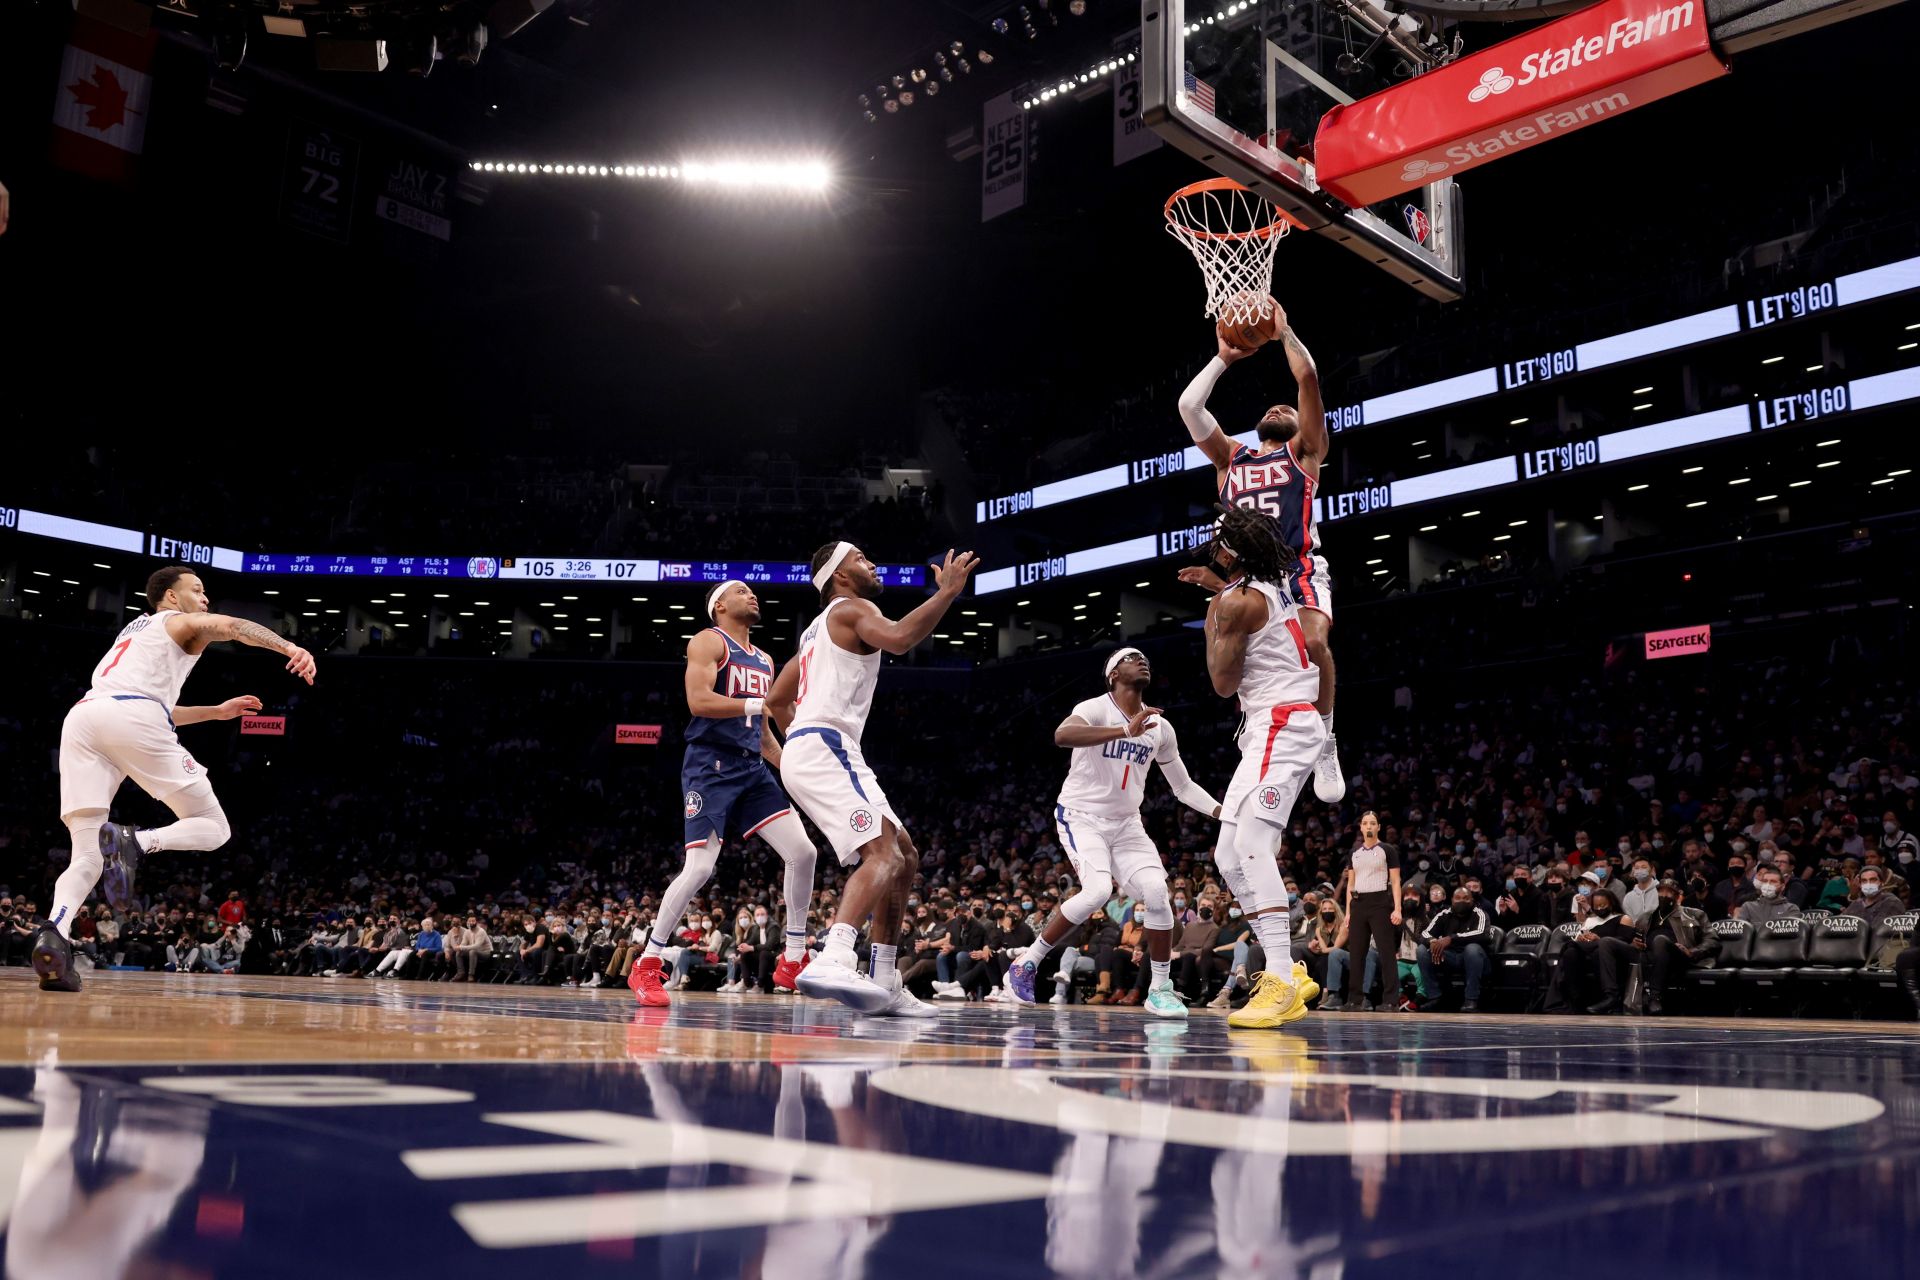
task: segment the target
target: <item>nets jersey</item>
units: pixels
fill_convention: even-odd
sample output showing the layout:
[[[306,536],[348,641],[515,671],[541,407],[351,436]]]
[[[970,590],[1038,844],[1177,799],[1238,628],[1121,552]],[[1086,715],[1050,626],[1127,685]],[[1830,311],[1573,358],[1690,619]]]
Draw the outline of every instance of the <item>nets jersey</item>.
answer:
[[[1312,704],[1319,693],[1319,671],[1308,655],[1304,633],[1299,624],[1295,607],[1273,586],[1261,581],[1231,583],[1221,594],[1244,587],[1262,594],[1268,605],[1268,619],[1261,629],[1248,635],[1239,698],[1242,711],[1250,712],[1288,705]]]
[[[1096,746],[1073,748],[1068,776],[1057,800],[1066,809],[1103,818],[1125,818],[1138,814],[1148,772],[1156,759],[1166,757],[1172,732],[1163,718],[1155,717],[1155,724],[1138,737],[1121,739]],[[1076,704],[1071,714],[1096,727],[1124,727],[1129,719],[1110,695]]]
[[[151,698],[170,710],[177,705],[182,686],[200,656],[184,651],[168,633],[164,621],[179,611],[164,610],[134,619],[122,630],[115,643],[94,670],[88,697],[136,696]]]
[[[773,680],[774,667],[770,656],[752,646],[742,647],[720,628],[710,627],[726,644],[726,659],[716,673],[713,693],[733,699],[766,698]],[[762,739],[762,717],[732,717],[723,719],[692,715],[684,738],[689,746],[722,746],[744,755],[759,756]]]
[[[795,660],[800,664],[795,716],[788,733],[809,726],[831,727],[858,741],[868,718],[881,661],[879,652],[863,655],[840,648],[832,639],[827,620],[834,609],[850,600],[845,596],[833,598],[803,633]]]
[[[1298,553],[1304,570],[1311,571],[1321,543],[1313,519],[1313,497],[1317,486],[1314,478],[1301,466],[1289,441],[1279,449],[1262,454],[1241,443],[1233,449],[1220,491],[1221,504],[1255,509],[1279,522],[1287,542]]]

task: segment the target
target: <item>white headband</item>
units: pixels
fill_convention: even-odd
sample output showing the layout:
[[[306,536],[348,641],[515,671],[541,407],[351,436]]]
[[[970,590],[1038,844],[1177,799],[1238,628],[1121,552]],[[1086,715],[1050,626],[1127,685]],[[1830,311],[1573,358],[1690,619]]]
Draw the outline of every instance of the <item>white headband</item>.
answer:
[[[821,591],[850,552],[854,549],[853,544],[840,540],[833,552],[820,570],[813,575],[812,581],[817,591]]]
[[[715,587],[709,595],[706,602],[706,611],[710,620],[714,620],[714,611],[720,596],[732,586],[745,586],[745,583],[737,579],[729,579]]]
[[[1116,666],[1130,656],[1136,656],[1144,660],[1144,655],[1140,650],[1133,648],[1121,648],[1111,655],[1105,665],[1104,674],[1109,680]]]

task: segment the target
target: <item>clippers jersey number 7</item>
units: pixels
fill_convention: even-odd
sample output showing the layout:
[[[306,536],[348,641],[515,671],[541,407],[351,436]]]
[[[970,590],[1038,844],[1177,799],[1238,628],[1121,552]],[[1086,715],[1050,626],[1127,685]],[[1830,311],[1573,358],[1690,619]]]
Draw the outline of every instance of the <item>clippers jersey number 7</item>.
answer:
[[[795,707],[796,713],[805,700],[807,695],[809,683],[809,668],[811,656],[811,651],[801,653],[799,660],[800,664],[799,685],[795,700]]]

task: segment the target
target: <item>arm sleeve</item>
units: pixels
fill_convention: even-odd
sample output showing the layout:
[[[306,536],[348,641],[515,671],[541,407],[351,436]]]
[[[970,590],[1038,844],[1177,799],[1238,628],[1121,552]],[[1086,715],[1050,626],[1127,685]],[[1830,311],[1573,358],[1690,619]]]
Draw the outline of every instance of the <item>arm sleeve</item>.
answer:
[[[1206,816],[1212,817],[1219,803],[1207,790],[1193,781],[1178,754],[1177,736],[1170,723],[1162,719],[1161,724],[1162,732],[1160,745],[1156,753],[1156,761],[1178,800]]]
[[[1196,444],[1209,438],[1221,428],[1206,406],[1207,400],[1216,383],[1228,366],[1216,355],[1196,376],[1179,398],[1178,406],[1181,417]]]

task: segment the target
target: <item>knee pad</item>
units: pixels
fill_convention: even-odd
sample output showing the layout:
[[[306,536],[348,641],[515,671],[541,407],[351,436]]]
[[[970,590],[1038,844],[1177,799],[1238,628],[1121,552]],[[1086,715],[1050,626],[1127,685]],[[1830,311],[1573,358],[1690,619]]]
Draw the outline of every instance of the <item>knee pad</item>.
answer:
[[[1256,819],[1224,826],[1219,864],[1231,887],[1249,913],[1286,906],[1289,900],[1277,859],[1281,836],[1279,829]],[[1230,848],[1227,832],[1232,832]]]
[[[715,871],[723,842],[717,835],[709,835],[703,843],[686,847],[683,875],[690,874],[699,878],[695,888],[706,884]]]
[[[804,826],[796,815],[790,812],[769,823],[759,834],[785,862],[792,864],[803,860],[810,863],[817,859],[817,850],[807,835]]]
[[[1061,912],[1077,925],[1083,923],[1104,906],[1113,893],[1113,880],[1109,874],[1096,870],[1088,873],[1081,888],[1071,897],[1061,904]]]
[[[71,836],[72,852],[70,866],[88,872],[96,878],[104,865],[99,849],[99,833],[108,815],[105,810],[87,810],[67,816],[66,823]]]
[[[1142,874],[1134,887],[1144,908],[1142,923],[1146,929],[1158,931],[1171,930],[1174,923],[1168,885],[1164,872]]]

